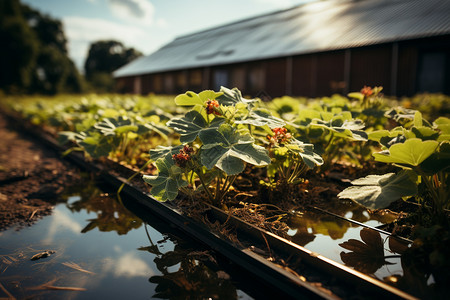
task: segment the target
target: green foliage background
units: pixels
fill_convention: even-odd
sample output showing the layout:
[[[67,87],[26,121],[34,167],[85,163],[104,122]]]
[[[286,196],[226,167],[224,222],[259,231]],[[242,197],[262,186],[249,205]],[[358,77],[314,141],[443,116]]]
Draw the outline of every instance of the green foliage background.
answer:
[[[114,81],[111,74],[115,70],[141,55],[141,53],[133,48],[127,48],[119,41],[98,41],[91,44],[88,57],[85,63],[86,81],[77,69],[74,63],[68,56],[67,41],[62,22],[38,11],[29,6],[23,4],[18,0],[5,0],[0,2],[0,39],[2,43],[0,50],[0,89],[8,94],[41,94],[54,95],[60,93],[78,93],[86,91],[105,92],[111,92],[114,88]]]
[[[98,41],[91,44],[88,55],[84,66],[86,78],[91,86],[97,92],[110,92],[114,90],[114,80],[112,76],[112,72],[142,55],[142,53],[133,48],[127,48],[120,42],[112,40],[107,40],[105,41]]]
[[[21,4],[18,0],[0,1],[0,38],[2,42],[0,49],[1,68],[0,73],[0,89],[10,93],[30,93],[53,94],[64,92],[74,93],[83,91],[83,80],[74,64],[68,56],[66,44],[67,42],[61,21],[42,14],[38,11],[26,5]]]

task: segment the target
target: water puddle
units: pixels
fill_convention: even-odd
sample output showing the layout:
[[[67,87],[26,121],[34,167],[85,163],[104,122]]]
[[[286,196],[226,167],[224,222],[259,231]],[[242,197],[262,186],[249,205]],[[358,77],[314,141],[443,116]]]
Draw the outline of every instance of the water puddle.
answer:
[[[320,254],[337,262],[341,263],[415,295],[431,295],[435,278],[424,273],[414,260],[404,253],[410,246],[409,242],[404,240],[364,226],[376,227],[393,221],[396,217],[388,211],[370,215],[364,208],[356,206],[342,207],[339,215],[363,224],[356,224],[335,216],[319,211],[310,211],[297,214],[288,221],[289,229],[287,233],[292,241],[304,247],[309,250]]]
[[[81,188],[69,189],[59,204],[57,204],[52,215],[44,218],[32,227],[24,228],[18,231],[14,228],[0,233],[0,297],[60,299],[113,299],[140,298],[185,299],[190,298],[219,299],[252,299],[250,295],[238,288],[236,283],[227,272],[221,269],[211,253],[188,240],[173,233],[173,229],[160,221],[144,221],[129,211],[115,199],[99,189],[92,182]],[[33,256],[48,250],[56,251],[48,257],[35,260],[30,260]]]
[[[263,287],[259,286],[226,267],[208,249],[203,248],[139,205],[124,198],[122,203],[114,197],[115,193],[108,194],[97,187],[94,182],[89,181],[82,186],[68,188],[50,216],[44,218],[31,227],[19,229],[14,228],[0,233],[0,298],[91,299],[155,298],[168,299],[250,299],[267,295]],[[416,294],[425,294],[434,280],[422,274],[417,274],[416,267],[401,256],[409,246],[401,241],[379,232],[323,212],[312,210],[292,216],[288,222],[289,229],[287,233],[292,241],[310,250],[407,291],[414,287]],[[370,214],[364,209],[355,205],[342,206],[334,210],[331,203],[330,210],[346,218],[374,227],[393,221],[395,217],[388,213]],[[50,250],[48,257],[31,261],[33,256]]]

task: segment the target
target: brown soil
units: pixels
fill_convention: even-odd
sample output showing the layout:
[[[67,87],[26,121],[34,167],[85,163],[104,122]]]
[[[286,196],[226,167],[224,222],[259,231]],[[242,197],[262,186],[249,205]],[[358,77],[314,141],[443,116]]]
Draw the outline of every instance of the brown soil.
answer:
[[[29,136],[14,129],[16,124],[9,121],[0,113],[0,135],[1,139],[0,146],[0,231],[15,225],[20,225],[18,228],[31,224],[43,216],[50,214],[55,203],[67,184],[81,180],[75,167],[60,159],[60,155],[51,149],[47,148]]]

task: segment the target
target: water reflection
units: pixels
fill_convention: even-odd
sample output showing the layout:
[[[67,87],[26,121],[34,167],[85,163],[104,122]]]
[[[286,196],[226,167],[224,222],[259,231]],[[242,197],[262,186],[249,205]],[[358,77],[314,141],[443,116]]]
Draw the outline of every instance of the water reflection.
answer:
[[[18,299],[32,298],[43,299],[115,299],[156,297],[169,299],[204,298],[220,299],[252,298],[244,292],[236,288],[235,283],[208,252],[182,237],[176,236],[173,229],[165,223],[150,215],[140,206],[129,205],[128,200],[124,199],[125,206],[90,182],[80,187],[68,189],[59,203],[55,207],[53,214],[42,219],[33,226],[16,231],[13,227],[0,235],[0,282],[3,287],[0,291],[0,298],[12,296]],[[57,252],[46,258],[35,261],[29,260],[33,255],[49,248]],[[143,226],[143,220],[136,216],[133,211],[143,217],[148,225]]]
[[[158,246],[153,243],[151,237],[147,234],[150,245],[138,249],[142,251],[147,251],[156,255],[154,261],[161,275],[154,275],[149,278],[149,282],[153,283],[157,285],[155,289],[156,293],[153,297],[163,299],[237,299],[238,295],[237,290],[230,280],[230,276],[224,271],[219,269],[215,258],[206,250],[200,251],[193,249],[191,245],[181,240],[175,246],[174,250],[163,253],[159,250]]]
[[[335,216],[316,210],[308,211],[291,215],[288,221],[289,230],[287,233],[292,241],[312,251],[362,272],[394,285],[398,285],[394,281],[402,281],[407,272],[401,255],[408,246],[401,241],[381,234],[373,230],[348,221],[343,218],[349,218],[360,223],[374,227],[391,222],[397,217],[388,211],[380,211],[376,213],[371,213],[359,206],[343,205],[339,209],[331,202],[329,210],[339,215]]]
[[[53,216],[48,229],[46,236],[42,241],[43,244],[52,244],[54,241],[55,235],[62,230],[65,230],[69,231],[73,234],[80,234],[82,227],[80,223],[76,221],[67,213],[58,209],[54,209]]]
[[[350,252],[346,252],[342,251],[340,254],[342,260],[345,264],[355,268],[357,270],[367,274],[373,274],[384,265],[394,264],[386,260],[384,249],[383,241],[380,233],[376,231],[366,228],[365,228],[360,231],[361,241],[356,239],[350,239],[338,245],[346,250],[350,250]]]
[[[361,240],[354,239],[350,239],[338,245],[350,252],[342,251],[340,254],[343,262],[347,265],[367,274],[371,274],[379,279],[411,294],[421,298],[432,299],[443,299],[447,297],[447,292],[448,282],[443,284],[439,284],[434,276],[436,271],[427,267],[428,263],[427,260],[434,254],[419,249],[419,252],[407,242],[394,236],[387,236],[383,238],[379,232],[365,228],[360,231],[360,236]],[[381,274],[379,270],[386,267],[391,270],[390,274]],[[402,268],[389,268],[389,265],[399,264]]]
[[[304,246],[314,241],[317,235],[327,236],[333,240],[343,239],[349,230],[358,226],[351,223],[346,220],[336,218],[336,217],[319,212],[311,211],[306,211],[301,213],[297,213],[290,216],[287,222],[290,232],[288,230],[287,234],[291,236],[291,240],[299,245]],[[394,220],[396,216],[386,211],[369,214],[365,209],[359,206],[352,206],[350,207],[342,205],[344,209],[340,209],[334,213],[344,216],[353,220],[373,226],[376,226],[390,222]]]
[[[65,196],[67,200],[67,207],[73,212],[79,212],[83,209],[89,213],[92,212],[96,214],[96,218],[90,219],[88,224],[81,230],[82,234],[88,232],[96,228],[102,232],[116,231],[120,235],[127,234],[130,230],[139,228],[142,224],[142,221],[129,211],[119,202],[114,198],[110,197],[108,193],[104,193],[99,190],[94,183],[91,183],[85,187],[84,187],[80,196],[75,196],[76,201],[70,201],[72,196],[70,196],[70,193],[66,193]]]
[[[104,259],[102,264],[103,266],[102,273],[112,273],[116,277],[123,277],[127,278],[138,277],[145,277],[151,275],[155,273],[145,261],[137,256],[135,252],[131,251],[120,255],[118,258],[108,257]]]
[[[359,226],[342,219],[336,218],[335,216],[329,215],[319,211],[307,211],[294,214],[291,215],[287,221],[287,225],[289,226],[289,230],[287,233],[293,241],[302,246],[304,246],[313,241],[317,235],[329,236],[333,240],[342,239],[350,229]],[[376,226],[387,223],[392,222],[397,216],[387,211],[381,211],[369,214],[366,209],[365,209],[360,206],[351,206],[342,205],[342,207],[336,212],[332,210],[335,214],[340,215],[358,222],[373,226]]]

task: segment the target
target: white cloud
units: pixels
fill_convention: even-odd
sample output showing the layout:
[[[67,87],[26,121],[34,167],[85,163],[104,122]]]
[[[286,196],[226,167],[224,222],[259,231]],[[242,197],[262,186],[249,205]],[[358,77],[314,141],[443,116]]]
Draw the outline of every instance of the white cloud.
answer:
[[[114,15],[126,21],[134,23],[140,23],[144,24],[149,25],[153,23],[154,13],[155,10],[153,4],[147,0],[109,0],[108,3],[111,10]]]
[[[147,54],[155,50],[157,46],[148,29],[142,26],[126,25],[113,22],[101,19],[93,18],[77,17],[73,16],[63,18],[66,36],[68,37],[68,44],[69,54],[79,69],[83,71],[83,66],[91,43],[96,41],[113,39],[121,42],[127,47],[133,47]]]
[[[47,232],[47,236],[43,241],[44,244],[51,244],[53,241],[56,234],[63,228],[70,231],[75,234],[80,234],[82,229],[81,225],[77,222],[71,218],[71,216],[57,208],[56,208],[53,213],[52,221]]]
[[[117,258],[108,257],[103,259],[102,266],[102,273],[106,273],[110,272],[114,274],[115,277],[125,277],[129,278],[134,277],[150,277],[156,275],[155,271],[151,269],[151,268],[145,261],[138,257],[132,252],[128,252]]]

